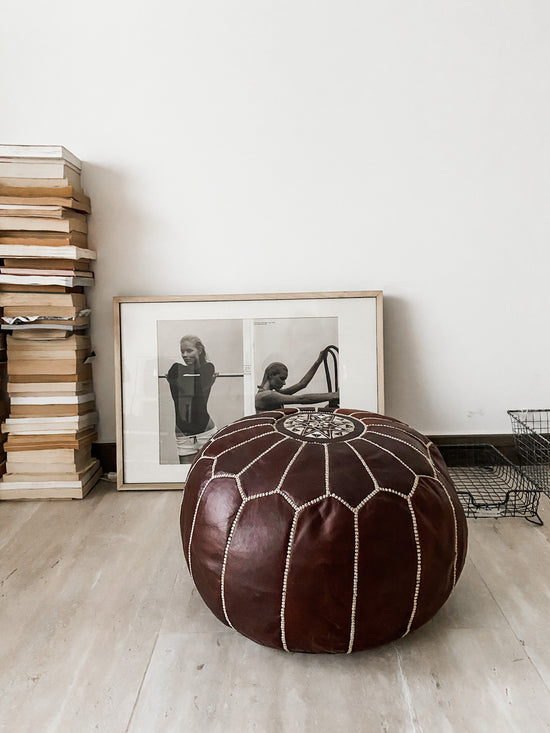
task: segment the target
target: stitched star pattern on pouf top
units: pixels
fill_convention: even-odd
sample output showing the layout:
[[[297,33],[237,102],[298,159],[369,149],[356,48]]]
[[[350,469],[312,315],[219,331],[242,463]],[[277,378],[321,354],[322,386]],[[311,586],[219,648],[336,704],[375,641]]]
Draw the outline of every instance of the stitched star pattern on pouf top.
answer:
[[[295,435],[307,439],[329,441],[347,436],[355,431],[363,432],[364,428],[361,423],[350,418],[332,413],[325,413],[309,412],[291,416],[281,419],[276,425],[277,430],[288,435]]]

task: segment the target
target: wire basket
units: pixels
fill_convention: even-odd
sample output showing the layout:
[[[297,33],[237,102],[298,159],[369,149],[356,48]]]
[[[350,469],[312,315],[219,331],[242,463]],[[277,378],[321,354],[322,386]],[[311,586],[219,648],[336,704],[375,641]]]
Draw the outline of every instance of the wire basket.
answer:
[[[550,410],[542,409],[526,409],[524,410],[509,410],[516,448],[519,458],[522,471],[543,491],[550,496]]]
[[[538,512],[540,490],[529,478],[492,445],[485,444],[438,446],[446,464],[467,517],[523,517],[536,524],[543,524]]]

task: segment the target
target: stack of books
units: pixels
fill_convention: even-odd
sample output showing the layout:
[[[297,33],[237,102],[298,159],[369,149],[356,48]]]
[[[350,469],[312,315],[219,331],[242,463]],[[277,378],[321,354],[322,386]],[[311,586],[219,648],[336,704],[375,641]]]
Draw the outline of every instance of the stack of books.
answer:
[[[0,422],[6,419],[9,413],[9,401],[7,391],[7,371],[6,338],[5,334],[0,333]],[[6,472],[6,462],[5,443],[7,436],[5,433],[0,433],[0,477]]]
[[[57,498],[83,498],[102,475],[99,461],[91,456],[92,443],[97,439],[97,425],[91,363],[93,352],[87,331],[89,319],[85,288],[94,283],[90,265],[97,255],[87,247],[87,217],[91,210],[89,198],[82,192],[80,181],[81,162],[63,146],[20,146],[0,145],[0,281],[1,333],[6,334],[8,414],[3,417],[2,430],[6,455],[5,470],[0,483],[0,499]]]

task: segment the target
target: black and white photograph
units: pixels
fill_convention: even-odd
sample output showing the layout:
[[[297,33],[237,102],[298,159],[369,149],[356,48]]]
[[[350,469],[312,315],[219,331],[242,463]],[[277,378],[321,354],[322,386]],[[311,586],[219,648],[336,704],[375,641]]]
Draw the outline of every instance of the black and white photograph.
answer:
[[[283,318],[256,320],[253,325],[254,361],[257,390],[255,396],[255,409],[258,413],[293,405],[339,406],[338,371],[339,356],[338,317],[309,317],[305,318]]]
[[[360,405],[375,412],[384,409],[381,292],[358,292],[221,295],[201,296],[123,296],[115,298],[115,347],[117,378],[117,488],[121,490],[177,488],[182,486],[196,457],[214,433],[240,418],[287,406],[335,407]]]
[[[243,322],[239,319],[209,319],[185,321],[157,321],[158,366],[159,444],[159,464],[190,464],[198,453],[218,429],[242,416],[244,392],[243,351]]]

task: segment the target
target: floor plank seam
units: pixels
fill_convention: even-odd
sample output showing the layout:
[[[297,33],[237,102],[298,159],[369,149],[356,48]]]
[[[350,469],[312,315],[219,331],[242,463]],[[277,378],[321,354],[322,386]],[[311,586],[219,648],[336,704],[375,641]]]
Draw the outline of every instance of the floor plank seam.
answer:
[[[141,694],[148,672],[154,654],[157,646],[160,635],[160,627],[155,636],[154,642],[152,645],[150,654],[139,686],[131,713],[128,720],[128,723],[125,729],[124,733],[129,733],[136,710]]]
[[[154,640],[151,650],[136,696],[128,722],[124,733],[129,733],[130,728],[134,717],[150,666],[158,644],[164,622],[168,611],[169,603],[167,603],[163,614],[159,622],[159,627]],[[179,568],[175,573],[170,595],[172,597],[174,593],[179,573]]]
[[[412,727],[411,729],[411,733],[422,733],[422,728],[418,725],[417,718],[414,708],[411,692],[409,687],[403,667],[401,652],[397,644],[392,644],[396,653],[396,657],[397,661],[399,678],[401,683],[401,687],[402,693]]]

